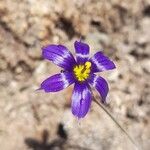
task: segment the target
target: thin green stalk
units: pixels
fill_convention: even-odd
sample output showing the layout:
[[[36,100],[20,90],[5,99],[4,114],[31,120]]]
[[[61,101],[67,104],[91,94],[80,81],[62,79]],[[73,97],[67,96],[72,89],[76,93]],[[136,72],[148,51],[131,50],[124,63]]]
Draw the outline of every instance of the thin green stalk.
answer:
[[[136,144],[134,140],[132,138],[126,131],[117,121],[106,108],[93,97],[95,103],[103,109],[106,113],[114,122],[121,130],[129,139],[133,145],[134,145],[137,150],[139,149]]]

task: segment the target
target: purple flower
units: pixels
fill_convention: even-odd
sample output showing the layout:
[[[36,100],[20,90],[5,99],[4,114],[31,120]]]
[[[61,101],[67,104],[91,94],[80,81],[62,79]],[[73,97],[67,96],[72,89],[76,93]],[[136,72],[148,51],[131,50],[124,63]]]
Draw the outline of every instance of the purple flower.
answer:
[[[90,49],[88,45],[80,41],[76,41],[74,44],[76,55],[76,60],[70,52],[65,46],[61,45],[48,45],[42,48],[42,55],[44,58],[49,60],[60,67],[63,68],[64,72],[56,74],[48,78],[44,81],[41,84],[40,91],[41,89],[47,92],[57,92],[69,86],[74,83],[75,83],[73,92],[72,97],[72,113],[79,118],[81,118],[85,117],[85,116],[89,110],[91,104],[92,96],[91,87],[95,87],[98,92],[101,98],[101,100],[104,104],[109,88],[108,90],[108,85],[105,79],[95,74],[95,73],[113,69],[115,68],[115,64],[107,57],[101,52],[100,51],[96,53],[93,57],[89,58],[89,49]]]

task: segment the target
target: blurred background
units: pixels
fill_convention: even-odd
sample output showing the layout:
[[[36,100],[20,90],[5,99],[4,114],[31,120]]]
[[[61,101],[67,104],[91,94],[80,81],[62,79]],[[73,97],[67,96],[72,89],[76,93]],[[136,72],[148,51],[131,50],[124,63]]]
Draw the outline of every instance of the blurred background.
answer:
[[[90,44],[91,54],[95,53],[96,51],[101,50],[115,62],[117,69],[100,74],[109,82],[110,89],[107,108],[118,121],[133,138],[141,149],[145,150],[149,150],[150,144],[150,81],[150,0],[52,0],[0,0],[0,150],[95,150],[132,150],[135,148],[128,139],[106,114],[106,113],[93,102],[89,114],[83,119],[78,121],[71,113],[70,106],[70,102],[73,86],[70,87],[58,93],[47,93],[35,91],[43,80],[53,74],[60,72],[60,68],[57,67],[50,62],[43,60],[41,56],[41,47],[47,44],[63,44],[67,46],[74,55],[74,49],[73,45],[74,41],[82,37],[84,41]]]

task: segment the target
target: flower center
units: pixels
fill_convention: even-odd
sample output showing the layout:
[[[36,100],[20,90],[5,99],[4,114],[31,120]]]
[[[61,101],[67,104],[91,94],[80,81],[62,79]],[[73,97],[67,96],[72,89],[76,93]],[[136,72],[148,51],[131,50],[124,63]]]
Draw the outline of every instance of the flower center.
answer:
[[[91,71],[91,62],[88,62],[88,61],[83,65],[78,65],[74,67],[73,71],[75,75],[75,77],[76,77],[78,81],[84,81],[88,78]]]

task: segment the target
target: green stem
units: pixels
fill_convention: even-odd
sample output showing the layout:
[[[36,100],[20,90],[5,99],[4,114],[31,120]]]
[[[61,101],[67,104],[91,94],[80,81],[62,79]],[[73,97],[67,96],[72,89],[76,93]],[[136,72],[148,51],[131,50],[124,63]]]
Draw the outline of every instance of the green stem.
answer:
[[[134,145],[137,150],[139,149],[136,144],[134,140],[132,138],[126,131],[117,121],[106,108],[93,97],[94,98],[94,102],[103,109],[106,113],[114,122],[121,130],[129,139],[133,145]]]

